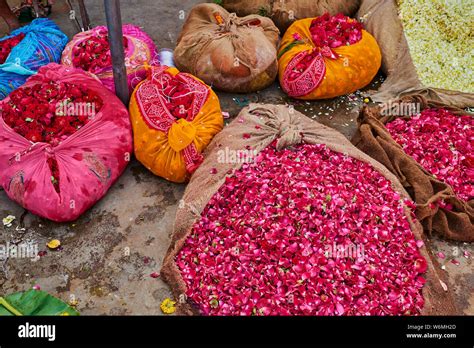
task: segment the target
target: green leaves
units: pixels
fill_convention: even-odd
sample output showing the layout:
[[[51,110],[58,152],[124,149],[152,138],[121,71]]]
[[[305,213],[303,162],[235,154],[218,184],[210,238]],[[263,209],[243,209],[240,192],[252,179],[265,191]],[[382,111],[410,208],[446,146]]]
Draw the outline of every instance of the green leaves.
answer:
[[[30,290],[28,291],[15,293],[5,297],[0,297],[0,316],[18,316],[22,315],[31,316],[78,316],[79,312],[62,301],[55,297],[43,291],[35,290]]]

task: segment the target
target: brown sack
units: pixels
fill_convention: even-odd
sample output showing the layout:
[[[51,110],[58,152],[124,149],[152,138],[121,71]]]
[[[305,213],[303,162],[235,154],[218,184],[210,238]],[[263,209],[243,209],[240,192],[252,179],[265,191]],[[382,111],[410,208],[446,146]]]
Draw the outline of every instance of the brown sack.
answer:
[[[179,70],[193,74],[211,86],[228,92],[247,93],[256,91],[265,88],[275,80],[278,71],[277,48],[279,37],[279,32],[270,19],[256,15],[240,18],[233,14],[229,14],[223,7],[213,4],[199,4],[192,9],[187,19],[177,43],[174,59]]]
[[[340,13],[350,16],[354,16],[359,6],[360,0],[287,0],[283,1],[279,0],[223,0],[221,5],[230,12],[234,12],[241,16],[252,14],[256,14],[265,15],[271,18],[282,33],[296,20],[311,17],[315,17],[320,16],[326,12],[332,15]]]
[[[371,96],[374,101],[379,102],[384,102],[388,100],[395,99],[411,94],[420,94],[431,100],[441,101],[445,104],[464,108],[474,105],[474,94],[427,87],[422,84],[419,78],[414,64],[410,55],[409,47],[403,30],[403,26],[398,14],[398,9],[396,0],[362,0],[357,16],[358,19],[363,22],[365,29],[373,35],[377,41],[382,52],[382,70],[387,75],[387,79],[377,91]]]
[[[380,107],[366,107],[360,113],[358,120],[358,129],[352,141],[355,146],[382,164],[394,174],[417,204],[416,215],[428,234],[435,232],[444,238],[469,242],[474,241],[474,200],[466,202],[458,198],[451,187],[447,184],[436,179],[419,165],[413,158],[406,154],[401,146],[392,138],[385,125],[395,119],[396,116],[389,116],[381,111]],[[427,108],[445,108],[456,114],[467,114],[463,110],[447,106],[435,101],[428,101],[421,95],[405,96],[391,105],[412,104],[419,103],[421,111]],[[430,208],[431,203],[442,200],[453,205],[452,212],[438,206],[434,209]]]
[[[244,108],[236,119],[215,137],[205,152],[206,159],[191,178],[177,212],[171,244],[165,257],[161,273],[162,277],[170,286],[176,299],[185,299],[186,287],[175,261],[176,256],[184,245],[187,237],[191,232],[194,223],[200,220],[200,215],[211,198],[224,183],[228,172],[240,168],[242,164],[234,163],[219,163],[218,158],[219,149],[226,147],[231,151],[240,151],[249,146],[259,152],[268,146],[274,139],[278,139],[277,148],[295,145],[303,142],[311,144],[325,144],[333,151],[344,153],[357,159],[371,164],[374,168],[391,181],[394,189],[399,192],[402,198],[410,197],[395,176],[391,173],[381,164],[368,156],[351,144],[342,134],[317,122],[313,121],[296,111],[290,113],[288,107],[281,105],[252,104],[248,107]],[[428,251],[426,246],[420,249],[422,256],[427,260],[428,268],[425,277],[427,281],[423,289],[425,303],[422,315],[447,315],[456,313],[456,308],[453,301],[451,292],[443,289],[447,281],[439,266]],[[192,304],[185,301],[179,301],[177,313],[190,315],[199,314],[197,310]],[[421,226],[418,221],[411,220],[411,215],[407,212],[408,218],[414,234],[417,239],[422,239],[423,235]],[[216,174],[209,175],[212,169],[216,169]],[[244,138],[244,134],[249,134],[250,138]]]

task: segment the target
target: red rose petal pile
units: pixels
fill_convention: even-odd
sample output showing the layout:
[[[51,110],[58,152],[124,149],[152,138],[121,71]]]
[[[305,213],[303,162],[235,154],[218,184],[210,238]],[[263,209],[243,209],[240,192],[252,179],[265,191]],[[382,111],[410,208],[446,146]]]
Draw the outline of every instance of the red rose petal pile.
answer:
[[[362,24],[355,20],[341,14],[330,16],[327,12],[325,14],[313,20],[310,26],[310,31],[313,43],[318,47],[328,46],[331,48],[336,48],[345,45],[351,45],[356,43],[362,39]]]
[[[103,103],[100,97],[85,86],[68,83],[51,81],[43,84],[37,84],[32,87],[23,87],[11,92],[9,101],[1,104],[3,118],[6,124],[23,137],[32,142],[44,142],[56,146],[86,124],[94,115],[81,114],[82,109],[78,107],[79,114],[74,113],[74,105],[89,105],[91,110],[98,113],[102,107]]]
[[[474,119],[470,116],[457,116],[444,109],[426,109],[420,114],[408,119],[399,118],[387,124],[387,129],[396,142],[400,144],[406,152],[426,170],[442,181],[450,185],[459,197],[466,201],[474,198]]]
[[[112,66],[112,62],[109,43],[107,34],[102,36],[92,36],[82,42],[73,49],[73,66],[93,73],[97,72],[107,67]],[[128,47],[128,41],[124,36],[123,41],[125,51]]]
[[[10,54],[12,49],[22,41],[25,36],[24,32],[19,34],[17,35],[8,39],[1,41],[0,42],[0,64],[4,64]]]
[[[342,14],[331,16],[326,12],[324,15],[316,18],[311,22],[310,31],[313,43],[317,48],[307,54],[295,67],[289,74],[289,79],[294,80],[308,68],[316,56],[320,54],[319,49],[324,47],[335,48],[345,45],[351,45],[356,43],[362,39],[362,24],[353,19],[347,17]]]
[[[157,80],[158,86],[165,101],[165,105],[172,115],[177,119],[182,118],[186,119],[191,118],[193,113],[192,106],[194,99],[194,94],[189,85],[171,75],[172,74],[164,73],[170,76],[170,78]]]
[[[422,245],[415,240],[398,194],[391,187],[390,182],[368,164],[332,151],[324,145],[300,145],[294,148],[277,151],[273,143],[260,153],[255,163],[245,164],[231,176],[211,199],[175,260],[187,287],[187,297],[204,315],[388,315],[419,314],[424,304],[421,289],[425,281],[420,274],[426,271],[427,264],[417,248]]]

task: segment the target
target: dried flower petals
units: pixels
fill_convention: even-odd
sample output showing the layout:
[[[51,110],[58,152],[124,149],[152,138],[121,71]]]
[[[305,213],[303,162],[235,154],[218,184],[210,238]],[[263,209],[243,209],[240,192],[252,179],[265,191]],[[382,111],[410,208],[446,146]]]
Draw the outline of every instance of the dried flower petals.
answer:
[[[445,283],[441,280],[439,280],[442,287],[445,292],[449,291],[448,290],[448,287],[446,283]]]
[[[424,245],[424,244],[423,240],[418,240],[417,239],[416,244],[418,248],[422,248]]]
[[[421,292],[424,282],[420,274],[426,270],[427,263],[421,256],[398,194],[391,187],[390,182],[368,164],[332,151],[323,145],[302,145],[277,152],[274,143],[259,153],[259,161],[245,164],[231,176],[227,177],[225,183],[212,197],[175,260],[187,287],[187,296],[205,315],[388,315],[419,314],[424,302]],[[363,253],[337,254],[351,246],[359,248]]]
[[[50,241],[46,244],[49,249],[53,250],[57,249],[61,246],[61,242],[59,240],[55,239],[54,239]]]
[[[406,153],[412,157],[426,170],[442,181],[450,185],[458,196],[467,202],[474,197],[474,119],[469,116],[457,116],[444,109],[427,109],[410,119],[398,118],[386,125],[387,129],[396,142],[401,145]],[[444,202],[439,202],[440,206],[450,209]]]
[[[331,48],[336,48],[342,46],[355,44],[362,39],[362,24],[357,21],[346,16],[341,13],[334,16],[329,15],[329,13],[325,13],[325,14],[316,18],[312,21],[309,29],[311,34],[313,43],[318,47],[322,47],[327,46]]]
[[[3,225],[7,227],[11,227],[13,222],[16,218],[16,217],[12,215],[8,215],[8,216],[2,219]]]
[[[452,258],[451,263],[457,266],[461,264],[460,263],[458,260],[454,259],[453,260]]]
[[[472,19],[474,12],[474,6],[472,1],[418,0],[399,0],[400,16],[412,59],[422,83],[427,86],[472,93],[474,92],[472,61],[474,60],[474,51],[472,41]]]

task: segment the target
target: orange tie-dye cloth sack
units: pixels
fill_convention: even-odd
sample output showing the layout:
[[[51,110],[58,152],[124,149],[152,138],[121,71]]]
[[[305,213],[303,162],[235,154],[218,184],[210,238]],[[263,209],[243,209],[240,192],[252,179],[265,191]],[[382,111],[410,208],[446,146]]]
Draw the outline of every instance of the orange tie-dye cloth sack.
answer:
[[[179,183],[186,182],[201,163],[203,159],[202,153],[215,135],[223,129],[223,117],[218,98],[209,86],[197,78],[189,74],[180,72],[175,68],[163,66],[150,68],[148,78],[139,84],[133,93],[130,104],[130,111],[134,136],[134,146],[136,158],[155,174],[171,181]]]
[[[279,62],[279,77],[281,86],[285,93],[294,98],[309,100],[331,98],[351,93],[369,84],[377,73],[381,65],[381,53],[378,45],[373,36],[363,29],[361,24],[355,20],[340,14],[333,16],[326,14],[316,18],[309,18],[296,21],[288,29],[283,37],[278,54]]]

